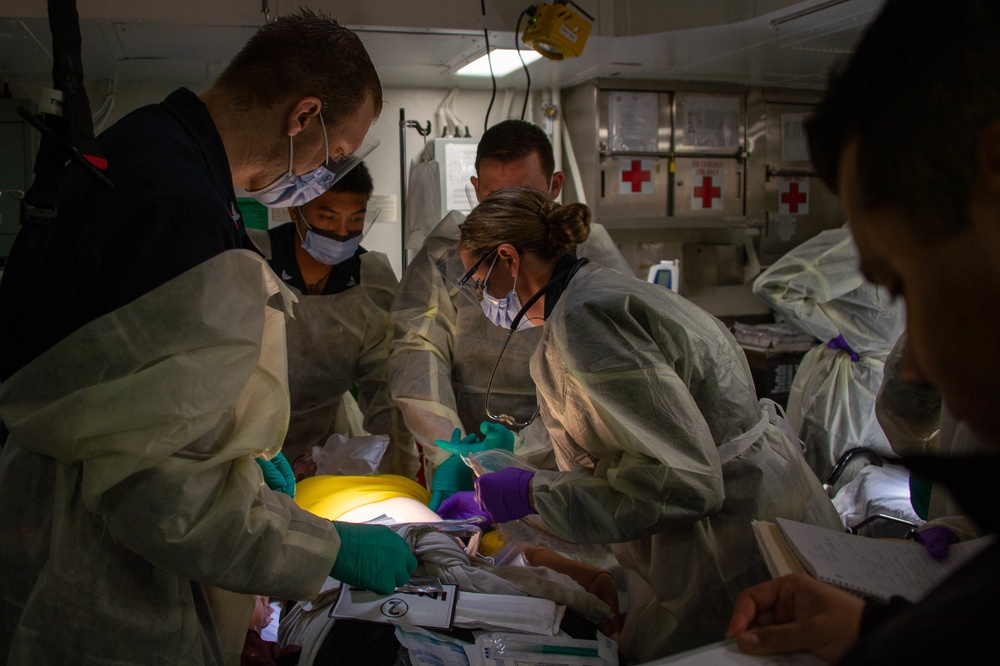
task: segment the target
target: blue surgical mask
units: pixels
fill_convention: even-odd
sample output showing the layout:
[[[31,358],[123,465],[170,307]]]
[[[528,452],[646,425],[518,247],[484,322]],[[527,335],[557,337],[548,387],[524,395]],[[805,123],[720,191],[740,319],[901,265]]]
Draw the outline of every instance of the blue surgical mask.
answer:
[[[357,236],[345,242],[321,236],[309,230],[302,244],[303,249],[319,262],[328,265],[336,265],[354,256],[360,245],[361,237]]]
[[[293,171],[293,137],[289,136],[290,147],[289,152],[289,164],[288,171],[271,184],[261,189],[246,192],[266,207],[288,207],[301,205],[313,199],[327,191],[335,181],[335,175],[325,167],[326,162],[307,174],[297,176]],[[328,138],[322,114],[318,114],[324,137],[325,155],[329,156]]]
[[[517,313],[522,307],[516,292],[512,290],[504,299],[497,299],[484,293],[484,297],[480,304],[485,315],[495,326],[509,329]],[[518,328],[527,328],[534,325],[525,318],[523,318]]]
[[[360,245],[363,234],[359,233],[345,240],[341,240],[316,233],[306,219],[300,208],[299,213],[307,228],[304,239],[299,231],[302,248],[320,263],[331,266],[336,265],[354,256]]]
[[[516,274],[514,278],[514,288],[502,299],[491,296],[485,286],[493,269],[492,265],[485,279],[480,305],[485,315],[495,326],[503,328],[510,329],[516,315],[523,308],[516,291]],[[518,327],[519,330],[536,326],[526,317],[522,317]]]

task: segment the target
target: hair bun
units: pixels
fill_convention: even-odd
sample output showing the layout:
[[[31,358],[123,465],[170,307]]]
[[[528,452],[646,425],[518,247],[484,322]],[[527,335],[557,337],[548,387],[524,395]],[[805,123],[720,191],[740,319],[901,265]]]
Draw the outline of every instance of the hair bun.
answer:
[[[591,211],[585,204],[575,203],[563,205],[551,200],[542,203],[540,214],[548,229],[550,246],[554,249],[559,248],[566,251],[583,242],[590,236]]]
[[[460,248],[478,257],[504,243],[514,244],[520,251],[532,252],[546,260],[557,259],[574,251],[575,246],[588,238],[591,215],[589,208],[583,204],[560,205],[550,199],[548,193],[525,186],[503,187],[493,192],[471,211],[461,228]]]

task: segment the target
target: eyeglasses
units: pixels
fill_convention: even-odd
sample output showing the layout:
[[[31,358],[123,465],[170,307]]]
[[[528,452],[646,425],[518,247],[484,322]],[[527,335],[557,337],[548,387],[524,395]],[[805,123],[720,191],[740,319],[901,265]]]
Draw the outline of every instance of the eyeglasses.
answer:
[[[457,283],[458,290],[473,303],[478,305],[483,301],[484,293],[489,276],[498,257],[498,253],[499,245],[497,247],[482,255]],[[485,261],[492,256],[493,261],[487,274],[483,279],[477,279],[473,280],[473,276],[480,268]]]

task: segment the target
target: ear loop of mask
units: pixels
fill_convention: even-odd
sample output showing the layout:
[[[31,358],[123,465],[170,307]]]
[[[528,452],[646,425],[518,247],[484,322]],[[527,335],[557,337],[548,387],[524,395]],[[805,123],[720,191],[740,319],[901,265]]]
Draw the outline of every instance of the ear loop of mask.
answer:
[[[295,206],[298,215],[307,229],[307,233],[312,230],[315,233],[315,227],[308,222],[302,206]],[[301,243],[305,243],[305,238],[296,222],[295,227]]]
[[[494,267],[496,263],[499,258],[499,253],[497,253],[494,258],[486,275],[483,280],[482,294],[484,298],[489,298],[496,302],[498,302],[500,299],[489,294],[487,290],[488,286],[488,281]],[[515,284],[516,282],[516,276],[515,278]]]
[[[512,293],[513,293],[519,304],[521,300],[517,296],[516,290],[517,274],[513,275],[514,284],[510,291],[503,297],[496,297],[489,294],[487,290],[488,288],[488,280],[496,263],[500,256],[498,251],[483,281],[483,294],[484,298],[489,298],[493,301],[498,303],[500,300],[505,299]]]
[[[315,227],[308,222],[302,206],[295,206],[298,215],[307,229],[307,233],[312,230],[315,234]],[[305,238],[296,222],[295,227],[301,243],[305,243]]]
[[[330,158],[329,155],[329,149],[328,136],[327,132],[325,128],[325,122],[322,115],[322,109],[317,113],[319,119],[321,127],[324,137],[324,157],[323,161],[320,166],[325,165]]]
[[[307,228],[307,232],[311,229],[311,225],[309,225],[301,206],[296,206],[297,215],[301,219],[303,223]],[[295,226],[298,235],[300,239],[300,244],[305,242],[305,239],[297,222],[296,221]]]
[[[329,158],[329,151],[328,136],[325,127],[325,123],[321,111],[317,114],[324,137],[324,148],[326,157],[321,164],[320,167],[324,166]],[[294,137],[290,135],[289,138],[290,143],[289,162],[287,175],[295,177],[294,170]],[[315,171],[316,169],[311,170]]]

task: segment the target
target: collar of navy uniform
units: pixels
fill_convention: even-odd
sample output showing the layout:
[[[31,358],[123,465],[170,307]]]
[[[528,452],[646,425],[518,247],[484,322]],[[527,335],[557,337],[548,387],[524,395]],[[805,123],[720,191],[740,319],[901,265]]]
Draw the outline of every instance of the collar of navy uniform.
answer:
[[[187,88],[181,86],[159,104],[173,115],[182,127],[190,134],[197,144],[217,183],[225,183],[224,199],[234,203],[236,199],[232,183],[232,174],[223,142],[207,108],[199,96]]]

